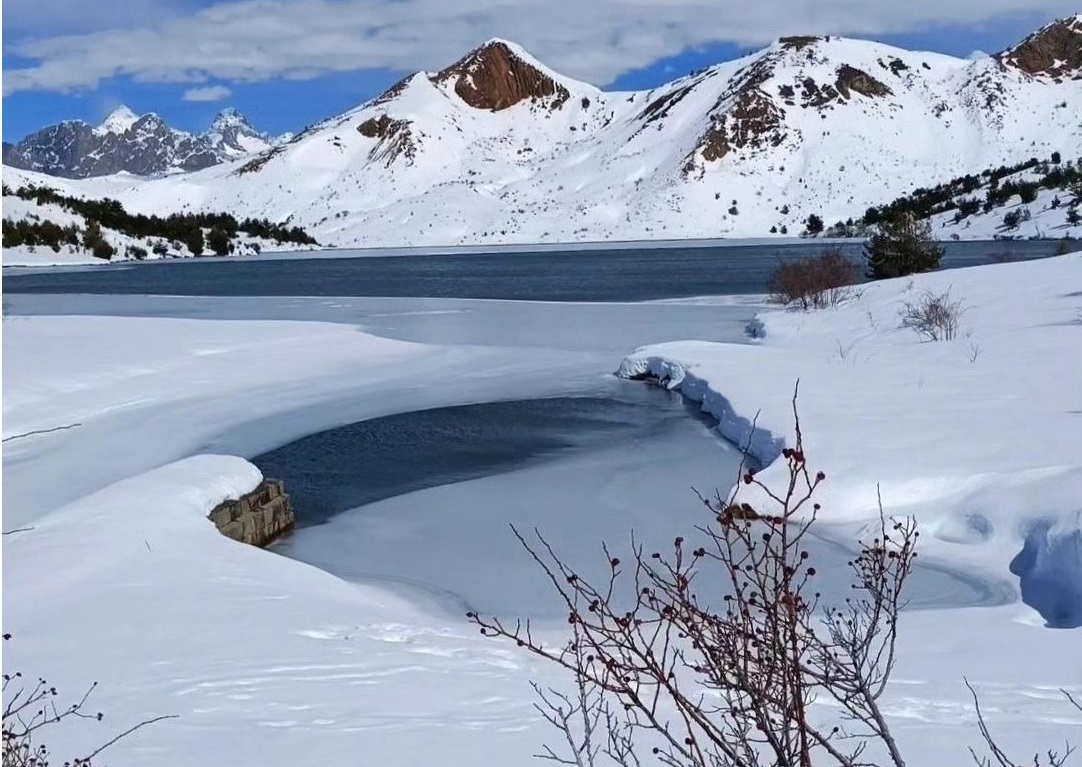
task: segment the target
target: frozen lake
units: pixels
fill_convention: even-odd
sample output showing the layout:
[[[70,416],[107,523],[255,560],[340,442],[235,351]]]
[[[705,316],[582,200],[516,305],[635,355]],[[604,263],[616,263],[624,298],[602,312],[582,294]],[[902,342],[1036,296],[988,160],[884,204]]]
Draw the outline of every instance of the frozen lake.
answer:
[[[272,258],[240,259],[197,259],[57,269],[4,269],[4,293],[70,293],[212,296],[362,296],[470,298],[548,301],[621,302],[708,295],[763,293],[770,273],[780,259],[818,254],[826,246],[823,242],[651,248],[645,247],[502,253],[461,251],[434,256],[348,257],[350,252],[324,252],[315,257],[277,255]],[[944,242],[946,268],[1052,256],[1059,243],[1047,241],[987,242]],[[861,260],[862,242],[853,240],[838,246],[854,260]]]
[[[679,338],[748,343],[745,326],[759,306],[740,291],[760,290],[771,261],[753,247],[633,251],[378,258],[184,262],[23,274],[6,279],[9,303],[16,314],[273,321],[313,321],[352,326],[376,336],[459,349],[486,361],[449,367],[438,381],[403,381],[393,397],[367,398],[361,388],[324,403],[302,397],[268,416],[207,428],[197,452],[226,452],[251,458],[269,476],[284,479],[298,509],[300,530],[276,550],[350,580],[389,583],[438,610],[460,613],[465,605],[492,612],[521,611],[551,617],[548,590],[510,534],[508,523],[540,527],[575,563],[597,564],[602,541],[626,547],[631,532],[662,545],[704,520],[691,488],[726,491],[736,476],[740,456],[677,396],[611,376],[621,356],[637,346]],[[1002,597],[996,590],[960,575],[925,565],[914,583],[914,607],[987,604]],[[816,545],[840,591],[846,584],[851,529],[835,528]],[[1007,243],[961,243],[953,258],[988,261]],[[515,298],[548,296],[560,302],[468,298],[474,294]],[[1050,243],[1023,243],[1029,256],[1044,255]],[[523,601],[515,606],[504,602],[508,593]],[[710,292],[729,296],[688,298]]]
[[[299,530],[275,546],[273,550],[353,581],[384,583],[437,610],[460,614],[469,609],[559,622],[566,610],[510,531],[510,524],[527,533],[536,527],[581,574],[604,577],[602,543],[629,561],[631,532],[649,550],[665,550],[677,534],[696,540],[695,527],[710,520],[693,491],[726,493],[739,473],[740,452],[720,439],[711,420],[677,394],[629,381],[611,380],[586,396],[498,402],[418,411],[359,422],[312,435],[251,459],[266,475],[286,480],[297,514]],[[997,593],[962,574],[921,565],[910,584],[912,609],[995,603]],[[822,575],[817,587],[830,597],[847,594],[850,528],[822,527],[809,547]],[[698,579],[702,599],[722,595],[722,585],[708,567]]]

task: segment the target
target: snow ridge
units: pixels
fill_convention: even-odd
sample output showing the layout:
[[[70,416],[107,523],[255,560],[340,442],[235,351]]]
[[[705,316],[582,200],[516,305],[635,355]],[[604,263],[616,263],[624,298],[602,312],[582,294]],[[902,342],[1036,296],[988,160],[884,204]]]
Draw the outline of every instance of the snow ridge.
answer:
[[[79,189],[86,196],[113,196],[134,211],[226,210],[237,216],[292,220],[324,243],[340,247],[390,247],[799,235],[813,212],[828,223],[861,217],[867,208],[951,178],[1060,151],[1064,158],[1082,157],[1082,78],[1034,76],[992,57],[972,60],[838,37],[788,37],[739,60],[722,63],[645,92],[606,92],[555,73],[513,42],[494,38],[442,72],[415,74],[359,108],[324,121],[255,155],[181,176],[149,180],[113,177],[87,180]],[[1024,60],[1039,63],[1048,46],[1038,45]]]

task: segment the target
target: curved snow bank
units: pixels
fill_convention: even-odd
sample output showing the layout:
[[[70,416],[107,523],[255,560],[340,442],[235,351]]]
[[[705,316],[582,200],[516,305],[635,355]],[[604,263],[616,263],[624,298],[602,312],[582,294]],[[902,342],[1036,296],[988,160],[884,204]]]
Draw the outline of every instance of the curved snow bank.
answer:
[[[877,513],[878,492],[888,513],[914,515],[923,529],[922,554],[990,581],[1018,583],[1023,599],[1053,625],[1078,625],[1082,590],[1082,464],[1077,451],[1082,377],[1082,291],[1078,291],[1082,256],[1076,254],[1047,260],[955,270],[867,285],[859,296],[837,308],[814,312],[771,311],[756,317],[762,340],[754,345],[729,345],[696,341],[676,342],[640,348],[622,360],[619,376],[654,379],[696,401],[720,419],[719,431],[768,465],[758,477],[778,491],[788,476],[780,461],[770,465],[793,430],[792,396],[799,379],[798,410],[810,469],[825,471],[829,479],[817,494],[824,524],[843,524],[856,531]],[[899,310],[924,294],[948,291],[965,306],[956,340],[929,344],[899,325]],[[754,505],[765,500],[748,487],[744,498]]]
[[[140,730],[109,749],[109,764],[118,767],[152,764],[173,767],[195,764],[265,765],[306,763],[347,764],[359,748],[386,767],[416,765],[418,742],[431,739],[433,752],[454,753],[473,763],[484,763],[485,753],[509,751],[535,719],[530,696],[512,697],[528,677],[506,647],[486,641],[462,625],[434,622],[418,608],[379,587],[348,584],[317,568],[225,538],[205,515],[219,502],[251,490],[261,479],[259,470],[241,458],[201,454],[116,483],[33,522],[29,530],[3,537],[3,628],[15,638],[4,645],[4,669],[43,676],[60,691],[59,706],[72,702],[97,680],[91,706],[106,713],[105,721],[75,720],[47,731],[49,751],[65,758],[88,753],[115,734],[152,716],[178,717]],[[542,736],[532,730],[530,744]]]
[[[1043,522],[1035,524],[1026,536],[1023,549],[1010,563],[1011,572],[1019,577],[1023,601],[1039,612],[1051,628],[1082,628],[1082,511],[1072,519],[1064,519],[1058,524]]]
[[[728,398],[710,386],[708,381],[689,371],[689,364],[693,368],[693,364],[648,353],[637,353],[624,358],[617,372],[618,376],[634,380],[646,379],[655,381],[670,390],[678,391],[685,397],[700,404],[702,410],[718,419],[717,431],[726,439],[742,449],[746,449],[762,466],[772,463],[780,456],[785,446],[784,437],[758,424],[754,416],[750,417],[743,413],[738,413]],[[693,352],[693,342],[685,342],[679,347]],[[656,352],[659,347],[649,347]]]
[[[224,548],[237,545],[220,534],[207,517],[211,510],[224,501],[237,499],[256,488],[264,478],[258,468],[241,458],[223,455],[197,455],[118,482],[35,521],[28,530],[4,537],[5,573],[27,562],[51,576],[41,587],[61,592],[101,573],[154,550],[171,557],[169,550],[193,545]]]

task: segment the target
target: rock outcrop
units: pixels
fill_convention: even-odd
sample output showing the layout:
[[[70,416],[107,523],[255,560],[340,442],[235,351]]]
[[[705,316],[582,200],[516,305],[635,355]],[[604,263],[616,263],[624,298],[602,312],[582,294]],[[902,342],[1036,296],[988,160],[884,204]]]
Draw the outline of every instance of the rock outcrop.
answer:
[[[551,110],[557,109],[567,101],[570,95],[566,87],[528,61],[504,41],[491,41],[471,52],[454,64],[436,74],[434,80],[441,83],[453,80],[455,93],[468,105],[477,109],[500,111],[528,100],[541,103]]]
[[[1082,15],[1077,15],[1048,24],[1015,46],[999,54],[998,58],[1004,65],[1015,68],[1032,76],[1046,76],[1055,79],[1082,79]]]
[[[224,502],[211,511],[209,517],[223,535],[238,541],[263,548],[294,527],[294,512],[282,481],[265,479],[255,490],[239,499]]]

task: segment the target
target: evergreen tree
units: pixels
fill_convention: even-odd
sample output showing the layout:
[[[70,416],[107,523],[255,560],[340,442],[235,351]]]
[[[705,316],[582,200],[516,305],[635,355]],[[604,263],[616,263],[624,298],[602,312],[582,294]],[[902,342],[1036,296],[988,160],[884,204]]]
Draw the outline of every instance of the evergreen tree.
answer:
[[[818,215],[813,213],[808,216],[806,220],[806,230],[809,235],[818,235],[824,230],[824,224],[822,218]]]
[[[939,268],[944,249],[934,237],[929,223],[918,219],[910,213],[900,213],[880,223],[879,229],[865,244],[864,250],[867,267],[866,276],[874,280],[905,276],[916,273],[929,271]]]
[[[223,229],[215,226],[208,233],[206,239],[206,246],[210,248],[216,255],[221,256],[227,255],[230,251],[231,239],[229,234]]]
[[[205,246],[204,236],[201,227],[194,226],[184,231],[180,239],[194,256],[202,256]]]
[[[101,226],[97,221],[90,220],[88,224],[83,236],[83,243],[86,248],[90,250],[93,256],[105,260],[110,260],[115,253],[115,249],[104,237]]]

